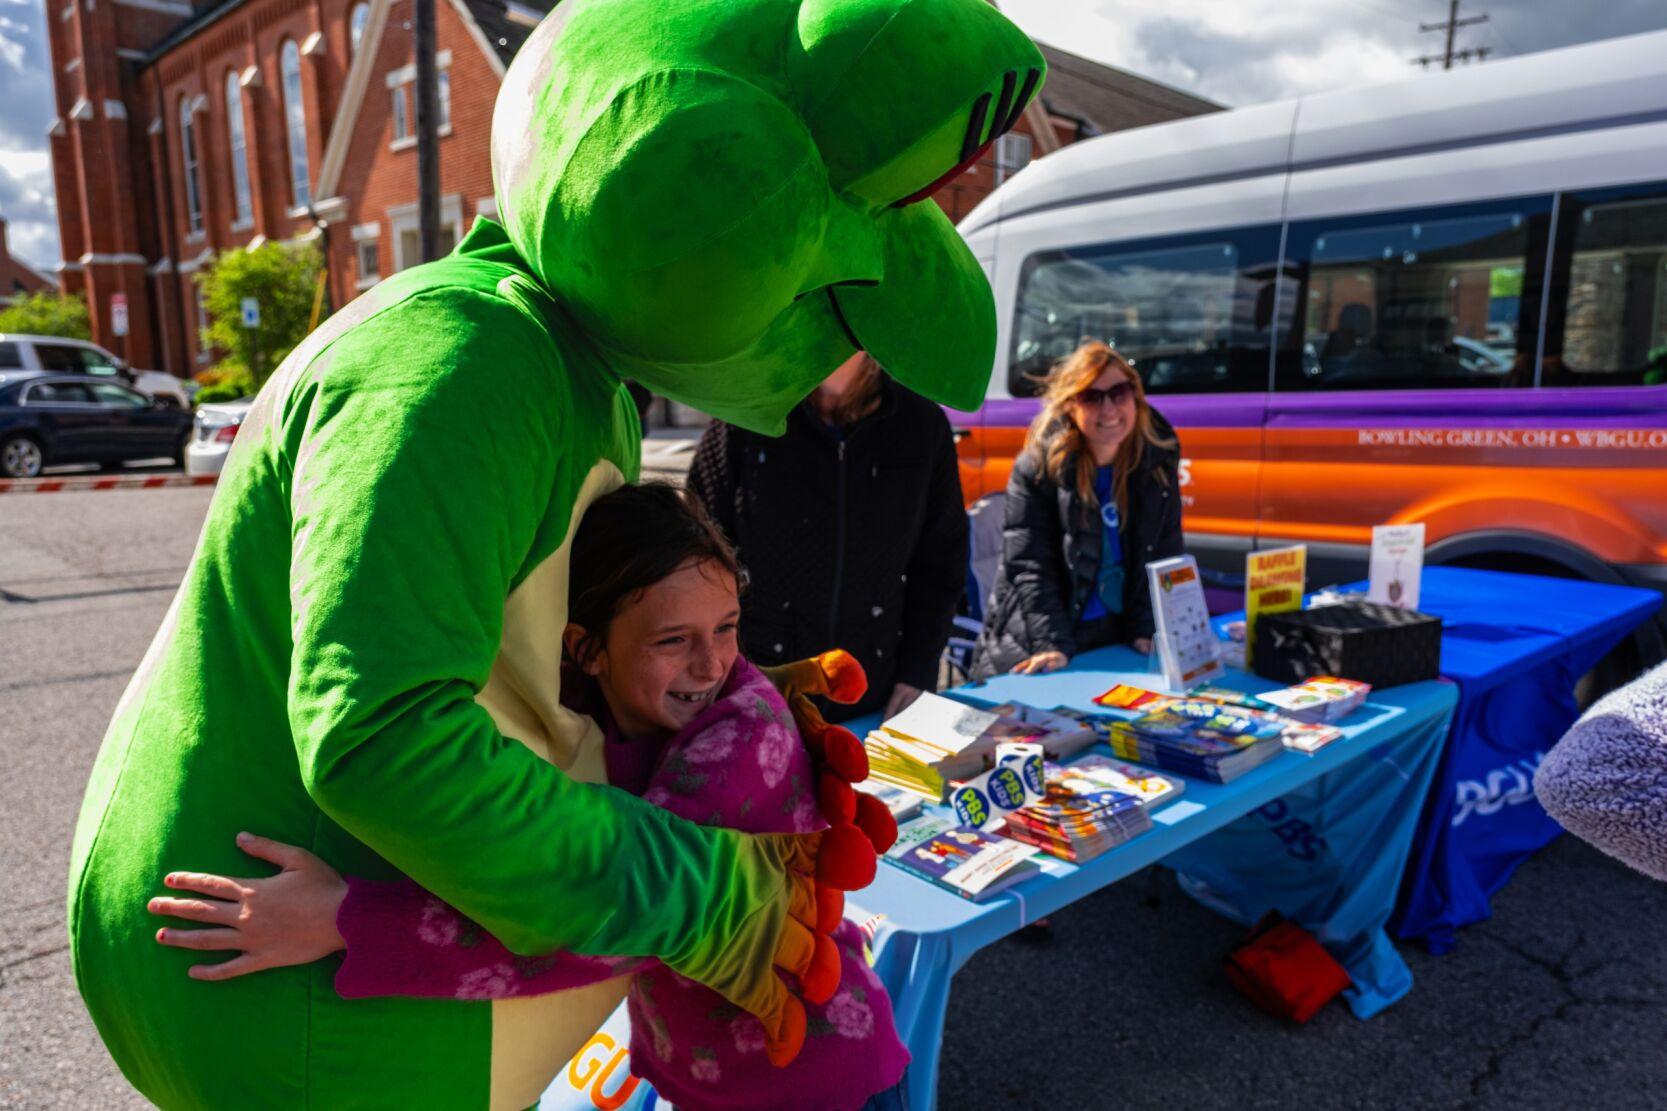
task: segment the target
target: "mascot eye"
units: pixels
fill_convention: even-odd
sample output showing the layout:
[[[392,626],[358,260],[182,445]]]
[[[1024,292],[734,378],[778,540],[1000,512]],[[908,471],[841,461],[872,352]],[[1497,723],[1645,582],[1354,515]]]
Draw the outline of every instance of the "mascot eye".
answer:
[[[999,136],[1013,129],[1041,79],[1041,69],[1025,69],[1022,81],[1018,70],[1009,70],[1002,75],[999,93],[983,92],[972,102],[970,110],[946,121],[938,129],[896,159],[851,185],[851,191],[885,207],[903,207],[926,199],[979,161]],[[922,184],[923,176],[943,166],[952,157],[955,163]]]

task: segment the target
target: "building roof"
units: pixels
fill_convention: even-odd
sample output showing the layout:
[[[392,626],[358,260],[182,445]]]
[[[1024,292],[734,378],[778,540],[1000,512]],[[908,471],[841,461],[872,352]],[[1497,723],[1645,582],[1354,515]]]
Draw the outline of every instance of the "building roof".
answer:
[[[1042,90],[1042,99],[1052,114],[1084,121],[1088,134],[1107,133],[1139,124],[1224,110],[1226,106],[1120,69],[1113,68],[1038,42],[1049,69]]]
[[[489,43],[506,66],[529,36],[534,26],[554,5],[553,0],[464,0]]]

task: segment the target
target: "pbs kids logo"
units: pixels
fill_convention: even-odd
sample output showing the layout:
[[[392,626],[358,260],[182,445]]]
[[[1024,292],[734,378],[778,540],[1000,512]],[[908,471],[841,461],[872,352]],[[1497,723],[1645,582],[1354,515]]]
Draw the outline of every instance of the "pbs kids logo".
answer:
[[[983,780],[982,785],[969,784],[957,789],[951,796],[950,802],[958,820],[962,825],[978,827],[989,821],[995,813],[1014,810],[1024,805],[1025,797],[1024,785],[1019,773],[1011,767],[998,767]]]

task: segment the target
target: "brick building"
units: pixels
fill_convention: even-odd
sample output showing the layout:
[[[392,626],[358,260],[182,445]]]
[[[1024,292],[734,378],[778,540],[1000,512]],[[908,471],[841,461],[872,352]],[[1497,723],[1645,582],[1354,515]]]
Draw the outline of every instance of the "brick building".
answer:
[[[417,257],[417,170],[410,0],[209,0],[194,7],[180,0],[47,0],[58,114],[50,134],[62,245],[61,285],[88,298],[95,337],[139,365],[189,375],[211,362],[197,337],[204,320],[193,276],[220,251],[267,241],[321,240],[327,259],[328,303],[338,306]],[[442,246],[447,249],[478,214],[494,215],[489,155],[490,114],[506,63],[548,9],[548,0],[439,0],[437,10]],[[957,218],[1030,158],[1096,133],[1215,110],[1219,106],[1046,47],[1051,72],[1043,97],[991,154],[939,194],[946,211]],[[110,297],[126,294],[131,335],[110,337]]]
[[[9,254],[7,239],[7,225],[4,218],[0,218],[0,308],[20,297],[53,288],[55,284],[47,277]]]

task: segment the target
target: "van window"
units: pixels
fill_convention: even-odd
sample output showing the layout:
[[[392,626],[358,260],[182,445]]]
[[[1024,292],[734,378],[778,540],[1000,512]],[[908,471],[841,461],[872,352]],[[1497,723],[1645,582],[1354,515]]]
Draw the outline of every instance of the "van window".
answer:
[[[1559,215],[1559,246],[1551,289],[1552,303],[1541,385],[1634,385],[1667,383],[1667,183],[1650,186],[1565,195]]]
[[[23,367],[21,352],[16,342],[0,342],[0,369],[17,369]]]
[[[1014,397],[1036,394],[1035,381],[1086,338],[1103,339],[1136,364],[1149,394],[1266,391],[1273,301],[1273,263],[1278,251],[1277,227],[1218,232],[1185,240],[1107,244],[1039,253],[1027,259],[1020,275],[1008,385]]]
[[[1333,390],[1532,386],[1540,286],[1549,216],[1549,198],[1513,205],[1396,213],[1293,225],[1287,243],[1298,278],[1296,296],[1301,324],[1286,342],[1300,335],[1300,359],[1281,359],[1275,381],[1280,390]]]

